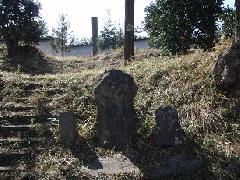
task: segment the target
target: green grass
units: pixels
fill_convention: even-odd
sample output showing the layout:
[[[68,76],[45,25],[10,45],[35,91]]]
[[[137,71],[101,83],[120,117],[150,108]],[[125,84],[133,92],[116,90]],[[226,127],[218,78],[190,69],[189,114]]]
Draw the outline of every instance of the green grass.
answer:
[[[211,71],[216,58],[226,47],[229,43],[224,43],[218,45],[212,52],[192,51],[187,55],[172,57],[159,56],[159,52],[155,50],[141,51],[137,53],[135,60],[126,64],[121,58],[122,50],[116,51],[112,54],[98,56],[95,59],[74,57],[66,58],[60,58],[50,57],[49,61],[53,64],[51,72],[46,74],[31,75],[18,71],[14,72],[8,71],[2,71],[3,78],[8,84],[2,92],[6,92],[11,88],[12,93],[5,97],[6,101],[9,96],[9,100],[18,94],[21,89],[21,85],[17,86],[10,85],[16,83],[38,82],[44,85],[40,93],[36,93],[30,96],[29,101],[34,104],[37,103],[45,107],[53,116],[57,116],[61,111],[73,111],[77,116],[79,133],[84,141],[84,145],[78,145],[78,153],[88,152],[90,148],[96,155],[102,155],[118,153],[113,150],[108,150],[100,148],[96,145],[94,136],[95,132],[94,127],[96,115],[96,107],[93,95],[94,88],[104,71],[112,68],[120,69],[134,77],[138,87],[138,93],[135,99],[135,107],[139,122],[138,131],[138,135],[135,140],[125,152],[137,152],[142,155],[138,165],[144,174],[150,169],[161,163],[162,158],[169,157],[176,154],[181,155],[188,154],[192,154],[201,156],[203,160],[203,171],[200,173],[203,178],[210,179],[238,179],[240,174],[239,170],[240,164],[240,129],[239,125],[240,117],[240,100],[232,97],[228,97],[216,89]],[[54,137],[53,144],[42,153],[38,158],[33,168],[40,178],[49,178],[60,179],[80,176],[79,166],[86,160],[83,158],[76,158],[73,152],[59,145],[58,140],[58,125],[53,125],[52,130]],[[155,123],[154,118],[154,113],[157,108],[164,105],[174,106],[178,111],[182,126],[188,137],[188,143],[184,146],[173,148],[161,149],[151,145],[151,134],[154,128]],[[53,94],[48,92],[50,88],[63,89],[63,92]],[[186,177],[179,177],[179,179],[186,179]],[[12,88],[16,88],[15,93]],[[190,179],[194,179],[193,175]]]

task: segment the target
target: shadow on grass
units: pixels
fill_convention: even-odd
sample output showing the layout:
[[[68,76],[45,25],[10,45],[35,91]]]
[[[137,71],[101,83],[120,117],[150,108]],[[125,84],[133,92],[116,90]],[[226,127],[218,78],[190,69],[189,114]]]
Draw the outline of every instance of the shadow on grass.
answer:
[[[205,148],[207,149],[200,149],[200,152],[203,159],[204,164],[204,174],[205,179],[222,179],[235,180],[239,178],[240,176],[240,168],[239,170],[240,164],[240,160],[239,155],[236,154],[231,156],[227,156],[226,154],[222,153],[219,152],[219,149],[215,149],[217,148],[212,146],[210,147]]]
[[[202,175],[202,161],[199,155],[197,150],[198,148],[196,144],[190,141],[187,142],[187,144],[175,147],[168,147],[164,148],[158,147],[153,145],[150,140],[144,140],[139,139],[133,143],[131,150],[124,151],[124,155],[131,160],[132,163],[139,168],[143,175],[144,180],[145,179],[201,179],[203,178],[198,178],[201,173]]]
[[[102,169],[103,167],[101,163],[98,158],[97,154],[96,153],[93,149],[93,148],[86,140],[82,140],[80,144],[81,145],[76,145],[70,149],[73,155],[77,158],[82,162],[83,162],[83,166],[88,168],[94,170]]]
[[[25,73],[34,75],[37,74],[42,74],[51,73],[53,68],[53,65],[45,55],[44,53],[35,47],[31,46],[20,46],[16,51],[15,55],[11,57],[6,56],[8,55],[3,56],[3,60],[0,68],[5,71],[12,71],[10,72],[19,71]]]
[[[240,163],[239,158],[235,157],[227,157],[223,154],[219,154],[217,150],[213,148],[208,149],[204,149],[193,140],[189,138],[186,144],[184,145],[171,148],[161,148],[154,146],[150,143],[143,144],[143,140],[140,146],[139,142],[141,142],[136,140],[131,151],[128,150],[124,151],[124,155],[130,159],[132,163],[140,169],[143,174],[143,179],[161,179],[172,180],[170,179],[179,180],[192,180],[225,179],[234,180],[240,177]]]

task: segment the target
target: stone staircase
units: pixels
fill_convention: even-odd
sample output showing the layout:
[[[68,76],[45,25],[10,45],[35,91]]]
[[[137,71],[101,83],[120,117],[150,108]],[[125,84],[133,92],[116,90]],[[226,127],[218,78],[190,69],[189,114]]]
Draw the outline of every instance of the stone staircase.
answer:
[[[47,115],[39,114],[38,113],[37,105],[29,103],[28,99],[31,94],[36,91],[40,91],[39,88],[41,85],[32,83],[27,86],[25,86],[22,92],[24,92],[25,96],[19,96],[13,99],[9,102],[4,101],[0,102],[0,179],[11,178],[11,174],[17,172],[27,172],[31,171],[32,163],[34,159],[41,151],[48,141],[50,136],[49,125],[50,122]]]

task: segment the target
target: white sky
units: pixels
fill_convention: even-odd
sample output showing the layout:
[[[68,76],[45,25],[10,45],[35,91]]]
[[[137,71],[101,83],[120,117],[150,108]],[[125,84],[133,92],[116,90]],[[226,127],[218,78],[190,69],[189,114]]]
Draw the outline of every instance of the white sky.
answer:
[[[41,12],[42,16],[47,23],[50,34],[52,27],[56,27],[59,18],[59,14],[67,14],[68,19],[71,25],[71,29],[76,37],[80,38],[87,37],[91,37],[91,17],[95,16],[99,17],[99,31],[103,26],[105,21],[103,21],[107,14],[107,9],[109,9],[111,13],[111,17],[114,23],[119,24],[119,21],[123,26],[124,20],[124,8],[125,0],[66,0],[38,0],[41,4],[42,8]],[[144,20],[144,8],[149,5],[152,0],[135,0],[135,26],[140,26],[142,21]],[[225,0],[225,4],[230,4],[228,5],[233,6],[235,0]]]

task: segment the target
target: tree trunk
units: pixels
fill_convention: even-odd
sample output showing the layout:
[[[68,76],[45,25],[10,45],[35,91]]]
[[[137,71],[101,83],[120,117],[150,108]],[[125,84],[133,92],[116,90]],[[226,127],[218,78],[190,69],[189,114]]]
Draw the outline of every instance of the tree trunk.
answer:
[[[210,20],[209,19],[210,23],[209,21],[210,25],[208,30],[209,40],[209,41],[207,45],[207,49],[213,48],[214,47],[215,35],[216,28],[215,27],[215,18],[213,14]]]
[[[236,30],[235,39],[235,43],[240,44],[240,0],[235,0],[236,12]]]
[[[124,59],[126,60],[130,60],[133,56],[134,58],[134,0],[125,0],[125,31],[124,48]]]
[[[18,44],[18,40],[14,39],[7,39],[6,42],[8,56],[11,56],[9,57],[16,55],[17,53]]]

